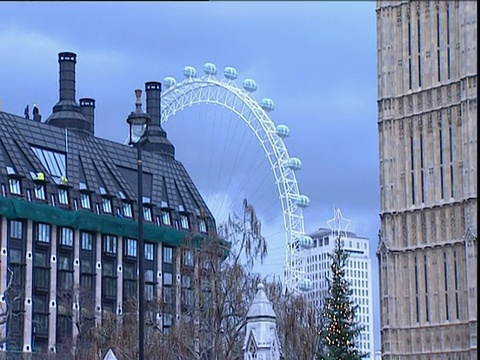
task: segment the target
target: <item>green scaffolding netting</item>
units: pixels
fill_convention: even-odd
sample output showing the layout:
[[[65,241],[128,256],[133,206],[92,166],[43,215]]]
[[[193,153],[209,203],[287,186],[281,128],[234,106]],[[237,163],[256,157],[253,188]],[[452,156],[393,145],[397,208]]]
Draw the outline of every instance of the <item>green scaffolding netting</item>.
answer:
[[[138,223],[134,220],[108,215],[98,214],[84,210],[74,210],[64,209],[50,205],[21,199],[9,198],[0,196],[0,215],[10,219],[29,219],[36,222],[41,222],[83,230],[126,237],[136,238],[138,235]],[[159,226],[149,223],[145,223],[143,227],[145,240],[155,242],[160,242],[174,246],[180,246],[187,239],[191,240],[198,245],[207,238],[199,234],[194,234],[190,232],[177,230],[173,228]]]

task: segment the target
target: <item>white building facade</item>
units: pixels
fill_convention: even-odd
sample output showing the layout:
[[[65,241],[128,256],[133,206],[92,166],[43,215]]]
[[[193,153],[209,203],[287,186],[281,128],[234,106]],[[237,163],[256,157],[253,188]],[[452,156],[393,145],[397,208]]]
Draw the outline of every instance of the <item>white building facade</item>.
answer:
[[[355,233],[347,231],[341,232],[346,235],[341,237],[344,250],[348,252],[349,256],[345,270],[346,278],[349,283],[352,290],[352,299],[358,307],[356,313],[356,320],[363,325],[364,329],[357,340],[357,346],[359,351],[369,353],[368,359],[374,360],[374,338],[373,315],[372,270],[372,264],[369,252],[369,239],[364,237],[357,236]],[[320,228],[320,229],[308,235],[313,239],[313,247],[307,251],[307,277],[313,281],[313,288],[307,296],[312,305],[319,309],[323,308],[323,300],[328,290],[328,284],[327,279],[331,279],[331,269],[330,271],[331,260],[328,254],[332,254],[335,246],[336,232],[326,228]]]

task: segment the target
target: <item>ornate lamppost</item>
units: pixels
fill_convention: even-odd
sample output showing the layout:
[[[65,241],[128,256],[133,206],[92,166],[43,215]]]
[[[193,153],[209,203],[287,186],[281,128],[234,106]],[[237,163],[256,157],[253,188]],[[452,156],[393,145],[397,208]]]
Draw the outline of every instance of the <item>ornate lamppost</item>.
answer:
[[[141,100],[142,90],[136,88],[135,92],[136,98],[136,108],[134,112],[131,112],[127,119],[129,126],[129,144],[136,147],[137,151],[138,199],[138,229],[137,250],[138,272],[139,281],[138,282],[138,304],[139,318],[138,336],[139,340],[138,347],[139,360],[144,360],[144,326],[145,322],[144,317],[145,277],[144,264],[145,254],[145,249],[143,235],[143,183],[142,160],[142,145],[148,141],[146,131],[151,120],[148,113],[143,112]]]

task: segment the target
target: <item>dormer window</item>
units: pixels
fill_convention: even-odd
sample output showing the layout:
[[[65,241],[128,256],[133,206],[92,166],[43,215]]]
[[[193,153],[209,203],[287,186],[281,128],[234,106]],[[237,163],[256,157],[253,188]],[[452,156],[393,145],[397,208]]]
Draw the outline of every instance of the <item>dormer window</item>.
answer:
[[[189,222],[188,215],[186,214],[180,214],[180,224],[182,229],[189,229]]]
[[[101,196],[107,195],[107,193],[104,187],[99,187],[99,191],[100,195],[103,195]]]
[[[149,221],[153,221],[152,212],[152,208],[148,206],[143,206],[143,214],[144,220]]]
[[[102,204],[103,212],[106,213],[112,213],[112,206],[111,199],[104,197],[102,199]]]
[[[89,193],[80,192],[80,197],[81,207],[87,209],[91,209],[91,206],[90,197]]]
[[[68,191],[67,189],[61,188],[59,189],[58,190],[58,199],[60,204],[68,205],[69,204]]]
[[[16,178],[10,178],[9,181],[9,185],[10,193],[12,194],[21,195],[21,183],[20,179]]]
[[[46,200],[45,187],[45,185],[39,183],[34,185],[34,194],[36,199],[42,200]]]
[[[118,191],[118,195],[121,200],[125,200],[127,199],[125,195],[122,191]]]
[[[123,202],[123,215],[126,217],[133,217],[132,208],[132,204],[128,202]]]
[[[199,224],[198,222],[199,230],[200,232],[204,233],[208,232],[207,231],[206,221],[203,219],[199,219]]]
[[[170,211],[167,209],[162,209],[162,223],[165,225],[170,226],[172,225]]]
[[[9,189],[11,194],[21,195],[22,194],[21,189],[21,176],[16,171],[14,167],[10,166],[6,166],[6,170],[9,177]]]

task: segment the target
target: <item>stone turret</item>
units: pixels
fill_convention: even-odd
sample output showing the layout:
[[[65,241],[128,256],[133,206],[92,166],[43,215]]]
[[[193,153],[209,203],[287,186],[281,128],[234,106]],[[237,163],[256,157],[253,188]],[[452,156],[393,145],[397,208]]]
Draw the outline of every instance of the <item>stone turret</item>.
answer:
[[[246,334],[244,344],[244,360],[280,360],[280,348],[276,324],[276,315],[270,302],[267,297],[264,289],[264,285],[261,282],[257,287],[257,292],[248,311],[247,316]]]

